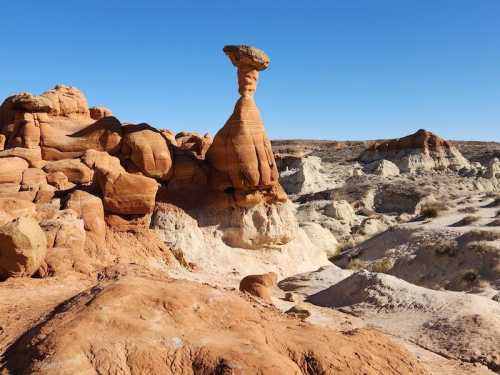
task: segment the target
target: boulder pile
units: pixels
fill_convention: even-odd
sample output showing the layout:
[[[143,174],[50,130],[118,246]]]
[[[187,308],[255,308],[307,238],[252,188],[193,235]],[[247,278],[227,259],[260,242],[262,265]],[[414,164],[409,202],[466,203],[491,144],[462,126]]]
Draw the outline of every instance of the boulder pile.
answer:
[[[105,107],[88,107],[86,96],[77,88],[60,85],[40,95],[21,93],[8,97],[0,107],[0,202],[7,208],[0,213],[0,231],[13,238],[11,242],[3,241],[0,247],[2,276],[31,275],[42,266],[41,274],[60,269],[62,265],[86,270],[92,262],[78,262],[86,257],[106,259],[106,231],[133,231],[148,230],[156,203],[161,200],[187,210],[202,225],[220,225],[224,241],[230,246],[249,248],[285,244],[292,239],[297,225],[290,207],[285,204],[287,197],[280,185],[274,156],[253,97],[259,72],[269,66],[269,57],[259,49],[247,46],[227,46],[223,49],[237,69],[240,97],[229,120],[214,138],[192,132],[173,133],[144,124],[123,124]],[[36,227],[45,232],[48,241],[41,243],[34,230],[26,231],[27,245],[18,252],[25,258],[16,260],[14,265],[2,266],[12,261],[11,249],[18,248],[16,230],[20,227]],[[35,222],[28,225],[18,217],[30,217]]]

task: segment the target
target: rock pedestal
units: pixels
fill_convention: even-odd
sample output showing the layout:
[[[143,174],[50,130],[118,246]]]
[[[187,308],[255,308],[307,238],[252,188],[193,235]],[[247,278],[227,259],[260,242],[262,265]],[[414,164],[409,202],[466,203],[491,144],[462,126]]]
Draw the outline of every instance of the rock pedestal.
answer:
[[[211,185],[218,190],[235,193],[236,204],[242,206],[255,205],[258,201],[267,200],[262,196],[255,197],[255,192],[268,193],[276,201],[286,200],[286,196],[278,186],[278,173],[270,142],[266,134],[260,114],[253,97],[256,90],[259,71],[266,69],[270,62],[268,56],[262,51],[254,47],[246,46],[226,46],[223,50],[237,68],[240,97],[235,106],[233,113],[224,126],[216,135],[206,157],[213,170],[210,180]],[[245,195],[252,195],[249,200]]]

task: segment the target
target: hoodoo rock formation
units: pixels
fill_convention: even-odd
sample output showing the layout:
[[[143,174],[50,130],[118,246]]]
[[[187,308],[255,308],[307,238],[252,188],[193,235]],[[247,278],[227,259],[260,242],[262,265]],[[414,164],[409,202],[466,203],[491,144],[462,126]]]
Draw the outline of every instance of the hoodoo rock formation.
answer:
[[[263,199],[271,201],[286,201],[286,195],[282,190],[278,182],[278,173],[270,142],[266,134],[260,114],[254,100],[254,96],[260,71],[264,70],[269,66],[270,60],[264,52],[254,47],[242,45],[238,46],[231,45],[224,47],[224,51],[231,61],[237,68],[238,81],[240,97],[235,106],[233,113],[222,129],[216,135],[212,145],[207,153],[207,159],[214,170],[211,177],[211,183],[218,189],[224,191],[234,191],[234,195],[237,205],[244,207],[253,206]]]
[[[269,57],[258,48],[232,44],[223,50],[237,70],[239,96],[232,114],[215,136],[189,131],[174,132],[144,124],[121,123],[106,107],[89,107],[82,91],[62,84],[40,95],[22,93],[8,97],[0,107],[0,375],[97,373],[102,374],[425,374],[484,375],[499,371],[500,304],[498,285],[500,266],[500,144],[477,142],[448,142],[424,129],[404,138],[378,142],[281,140],[275,144],[277,163],[254,99],[259,73],[270,65]]]
[[[432,170],[446,168],[450,168],[456,170],[469,166],[469,162],[465,159],[458,149],[449,142],[436,135],[424,129],[420,129],[414,134],[401,138],[375,143],[365,151],[363,153],[360,158],[364,163],[370,163],[381,160],[388,160],[396,164],[402,172],[414,172],[418,170]]]

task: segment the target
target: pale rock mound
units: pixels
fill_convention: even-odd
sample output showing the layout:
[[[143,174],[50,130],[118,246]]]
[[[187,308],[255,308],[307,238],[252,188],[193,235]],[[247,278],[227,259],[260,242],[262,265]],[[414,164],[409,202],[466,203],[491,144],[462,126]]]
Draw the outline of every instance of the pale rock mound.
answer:
[[[293,240],[283,245],[269,246],[267,242],[260,247],[252,248],[259,251],[248,251],[248,248],[229,246],[226,242],[224,229],[217,224],[200,226],[196,219],[180,208],[170,204],[158,203],[152,216],[151,227],[167,245],[173,249],[180,251],[187,262],[196,265],[197,269],[226,284],[223,285],[237,286],[242,277],[249,274],[259,274],[274,271],[281,277],[286,277],[297,273],[309,271],[328,264],[327,253],[323,244],[316,246],[302,229],[296,226]],[[212,217],[213,223],[217,223],[217,217]],[[228,212],[222,210],[221,215]]]
[[[280,183],[288,194],[300,194],[311,193],[323,190],[328,187],[328,183],[322,170],[321,160],[319,157],[313,156],[301,157],[289,155],[285,155],[281,156],[277,156],[276,161],[279,172],[279,181]]]
[[[488,163],[485,177],[489,179],[495,179],[500,180],[500,160],[497,158],[493,158]]]
[[[374,174],[383,177],[399,176],[400,172],[398,166],[392,162],[387,160],[378,160],[380,161],[375,161],[365,166],[364,170],[365,172]]]
[[[343,200],[341,201],[335,201],[331,202],[331,204],[326,207],[325,211],[325,215],[349,224],[354,223],[356,219],[356,215],[354,210],[347,200]]]
[[[417,285],[438,290],[443,289],[473,292],[484,290],[488,288],[497,289],[500,278],[500,242],[498,238],[500,234],[486,230],[476,230],[462,231],[449,228],[419,229],[404,226],[396,227],[347,250],[333,262],[343,268],[349,267],[352,262],[356,262],[368,270],[378,270]]]
[[[405,337],[421,346],[446,357],[463,361],[484,364],[495,372],[500,369],[500,309],[500,304],[484,297],[461,293],[436,291],[416,286],[389,275],[372,273],[362,270],[328,288],[310,296],[307,301],[315,305],[334,308],[340,308],[384,329],[392,334]]]
[[[457,148],[447,141],[428,131],[421,129],[415,133],[406,137],[382,142],[377,142],[364,151],[360,158],[361,162],[370,163],[380,160],[388,160],[396,164],[402,172],[415,172],[419,170],[432,170],[446,168],[450,168],[457,171],[464,167],[468,167],[470,164],[462,155]]]
[[[317,247],[325,252],[328,258],[335,256],[338,252],[340,245],[339,243],[331,231],[321,226],[320,224],[312,222],[300,223],[300,228],[304,230],[311,242]]]
[[[61,306],[34,330],[29,331],[10,348],[5,358],[5,368],[12,373],[49,374],[72,373],[109,373],[188,374],[192,373],[215,374],[251,374],[255,373],[281,375],[310,373],[335,374],[426,374],[413,356],[378,332],[368,329],[360,329],[345,333],[304,323],[279,313],[275,310],[250,301],[234,292],[230,292],[191,282],[161,278],[114,275],[115,281],[104,282],[84,292]]]
[[[0,278],[31,276],[40,268],[45,257],[47,249],[47,243],[44,233],[35,219],[30,217],[21,217],[0,227]]]

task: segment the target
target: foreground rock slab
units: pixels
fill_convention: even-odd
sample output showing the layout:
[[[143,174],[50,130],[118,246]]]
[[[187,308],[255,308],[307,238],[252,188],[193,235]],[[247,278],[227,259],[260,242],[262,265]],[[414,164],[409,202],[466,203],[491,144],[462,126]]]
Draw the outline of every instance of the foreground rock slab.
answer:
[[[239,294],[191,282],[144,275],[129,275],[110,281],[105,281],[63,304],[52,313],[46,321],[29,331],[7,350],[4,361],[5,373],[36,374],[87,373],[111,374],[120,373],[176,374],[305,374],[425,374],[411,355],[374,330],[365,329],[343,332],[317,327],[283,315],[276,310],[251,302]]]

